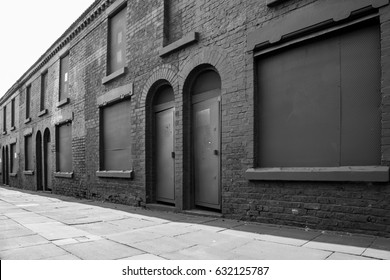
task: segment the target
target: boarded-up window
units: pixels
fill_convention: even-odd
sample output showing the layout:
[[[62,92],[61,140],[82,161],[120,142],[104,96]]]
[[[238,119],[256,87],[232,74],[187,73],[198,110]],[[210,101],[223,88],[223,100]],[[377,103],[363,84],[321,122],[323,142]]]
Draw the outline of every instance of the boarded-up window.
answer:
[[[57,126],[57,139],[56,143],[57,165],[57,172],[73,172],[72,165],[72,126],[70,122],[68,123]]]
[[[14,127],[15,125],[15,99],[12,99],[11,102],[11,127]]]
[[[45,108],[45,99],[47,95],[46,93],[47,91],[48,77],[48,73],[46,72],[41,75],[41,87],[40,104],[40,111],[44,110]]]
[[[60,85],[59,100],[61,101],[68,97],[69,95],[69,55],[65,55],[67,56],[62,57],[60,61]]]
[[[258,65],[258,162],[260,167],[306,167],[380,165],[380,141],[381,125],[380,106],[381,102],[380,87],[380,36],[378,26],[374,24],[326,36],[286,49],[259,58]]]
[[[31,101],[31,85],[29,85],[28,87],[27,85],[26,92],[26,98],[25,102],[26,100],[25,111],[25,117],[26,119],[30,118],[30,109],[31,103],[30,105]]]
[[[113,16],[109,18],[109,36],[108,41],[109,39],[108,60],[108,75],[124,67],[125,65],[125,61],[126,29],[126,8],[123,8],[117,13]]]
[[[102,149],[101,158],[101,170],[131,170],[131,164],[130,160],[131,154],[130,118],[130,101],[127,100],[101,109],[101,124],[102,134],[101,143]]]
[[[16,148],[16,144],[11,144],[10,147],[10,162],[11,168],[10,172],[12,173],[16,173],[17,169],[16,170],[17,157]]]
[[[5,132],[7,131],[6,122],[7,124],[6,119],[6,113],[7,115],[6,110],[6,105],[4,105],[3,110],[3,131]]]
[[[33,170],[33,150],[32,135],[30,135],[25,137],[25,170]]]

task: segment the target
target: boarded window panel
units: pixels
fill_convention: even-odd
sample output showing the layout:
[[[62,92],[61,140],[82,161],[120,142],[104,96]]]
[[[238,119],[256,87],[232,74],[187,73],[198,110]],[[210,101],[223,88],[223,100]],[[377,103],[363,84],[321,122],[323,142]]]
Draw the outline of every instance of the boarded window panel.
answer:
[[[60,101],[66,98],[68,98],[69,94],[69,55],[64,56],[66,57],[61,58],[60,63],[60,90],[59,99]]]
[[[163,86],[159,89],[157,94],[154,98],[153,103],[154,105],[158,105],[174,101],[174,94],[172,86],[166,85],[164,86]]]
[[[43,74],[42,73],[41,80],[41,88],[40,105],[40,109],[41,111],[45,109],[45,100],[47,93],[46,95],[47,90],[48,78],[48,74],[47,72]]]
[[[123,101],[102,109],[103,137],[103,170],[131,170],[131,166],[130,162],[131,152],[130,117],[130,101]]]
[[[25,137],[25,170],[33,170],[33,148],[32,137],[31,135]]]
[[[10,152],[11,168],[11,173],[16,173],[17,169],[16,168],[17,159],[16,150],[16,144],[11,144],[10,148]]]
[[[196,79],[196,81],[192,88],[192,94],[195,94],[193,95],[204,93],[208,91],[219,89],[221,88],[221,81],[220,77],[218,73],[212,70],[207,70],[209,71],[203,71]]]
[[[340,38],[341,42],[341,72],[342,82],[341,86],[342,106],[341,163],[341,165],[379,165],[381,156],[380,144],[381,124],[380,106],[381,102],[380,85],[380,35],[378,25],[364,27],[356,31],[346,34]]]
[[[15,99],[12,99],[11,104],[11,127],[15,126]]]
[[[258,65],[259,113],[259,162],[262,167],[299,167],[334,166],[339,164],[339,132],[340,128],[339,91],[340,80],[338,42],[335,38],[324,42],[311,42],[310,44],[283,51],[263,58]]]
[[[124,67],[125,65],[125,50],[126,34],[125,30],[126,22],[126,8],[124,8],[109,19],[109,41],[108,74],[110,74]]]
[[[4,106],[3,109],[3,131],[6,131],[7,129],[6,122],[7,124],[6,119],[6,106]]]
[[[72,166],[72,127],[71,123],[67,123],[67,124],[62,125],[57,128],[58,133],[57,158],[58,165],[57,167],[58,171],[63,172],[71,172],[73,171]]]
[[[25,111],[26,115],[26,119],[30,117],[31,95],[31,86],[28,86],[26,89],[26,106]]]

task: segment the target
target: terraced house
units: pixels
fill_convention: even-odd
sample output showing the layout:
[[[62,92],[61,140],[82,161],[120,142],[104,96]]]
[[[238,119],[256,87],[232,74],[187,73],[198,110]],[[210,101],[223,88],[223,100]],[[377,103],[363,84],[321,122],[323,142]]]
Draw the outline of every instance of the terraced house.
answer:
[[[269,223],[390,236],[390,8],[388,0],[195,0],[96,0],[80,17],[1,98],[1,182],[12,187],[102,200],[138,206],[163,205],[175,210],[215,212],[227,217]]]

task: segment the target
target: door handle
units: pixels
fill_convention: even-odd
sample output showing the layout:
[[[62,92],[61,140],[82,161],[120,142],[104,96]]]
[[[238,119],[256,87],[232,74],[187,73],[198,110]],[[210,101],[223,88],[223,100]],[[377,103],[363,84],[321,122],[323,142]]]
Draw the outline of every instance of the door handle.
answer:
[[[216,157],[219,153],[219,151],[218,150],[214,150],[213,152],[215,156],[216,154]]]

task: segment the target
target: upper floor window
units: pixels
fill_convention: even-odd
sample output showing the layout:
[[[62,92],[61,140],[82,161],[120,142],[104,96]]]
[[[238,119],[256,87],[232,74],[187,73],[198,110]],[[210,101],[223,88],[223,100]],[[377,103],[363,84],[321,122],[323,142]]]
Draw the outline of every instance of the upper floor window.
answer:
[[[69,96],[69,54],[66,55],[60,59],[60,83],[59,100],[60,102],[67,99]]]
[[[45,109],[45,99],[47,95],[48,76],[48,72],[44,72],[41,76],[41,83],[40,106],[40,111],[41,111]]]
[[[26,120],[30,118],[30,109],[31,103],[30,105],[31,101],[31,85],[29,85],[28,87],[27,85],[26,92],[26,98],[25,102],[26,100],[25,113],[25,118]]]
[[[108,27],[109,25],[108,40],[108,51],[107,76],[125,67],[125,63],[126,57],[125,59],[126,25],[126,6],[119,10],[119,11],[109,18]]]
[[[3,110],[3,132],[6,132],[7,130],[7,123],[6,118],[7,114],[6,109],[6,105],[4,105]]]
[[[15,127],[15,99],[14,97],[11,101],[11,126],[12,128]]]

